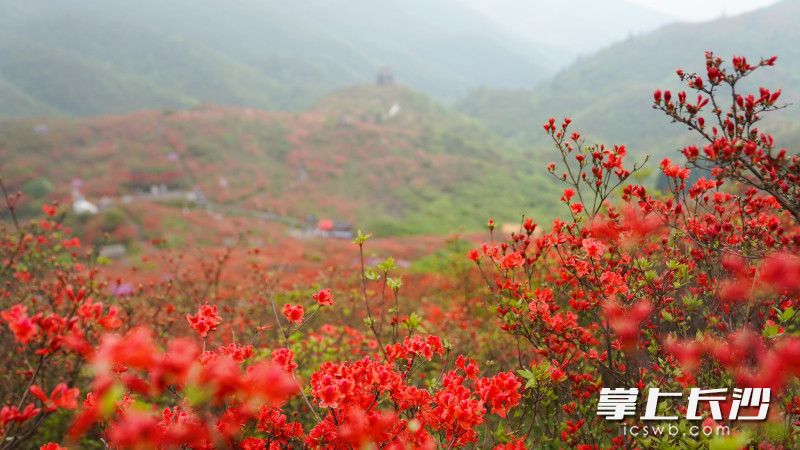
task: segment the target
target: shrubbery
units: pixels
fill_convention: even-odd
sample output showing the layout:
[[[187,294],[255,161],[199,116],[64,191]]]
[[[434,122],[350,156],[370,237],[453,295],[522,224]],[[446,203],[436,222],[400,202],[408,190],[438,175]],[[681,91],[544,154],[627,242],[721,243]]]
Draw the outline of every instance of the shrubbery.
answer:
[[[152,448],[409,448],[675,447],[717,445],[795,448],[798,443],[800,348],[797,312],[800,290],[799,157],[775,146],[773,138],[756,127],[763,114],[777,110],[780,91],[739,94],[737,82],[754,71],[775,62],[774,57],[752,64],[737,56],[730,67],[708,53],[705,76],[677,72],[696,95],[655,91],[653,107],[698,132],[705,143],[684,149],[688,167],[666,159],[659,164],[672,189],[661,194],[626,182],[640,166],[627,164],[625,146],[587,145],[566,119],[544,123],[561,159],[546,169],[565,186],[561,198],[567,213],[546,230],[527,217],[509,239],[497,237],[490,220],[490,240],[465,255],[476,264],[470,276],[486,283],[472,307],[494,312],[493,332],[506,336],[494,347],[458,345],[472,354],[459,355],[449,337],[427,334],[421,316],[401,309],[402,282],[391,259],[369,268],[363,253],[369,237],[359,233],[354,242],[362,265],[354,284],[303,292],[275,292],[257,268],[243,304],[207,303],[219,280],[214,264],[225,262],[224,254],[210,259],[193,292],[208,294],[196,299],[167,282],[157,290],[120,288],[100,281],[93,260],[61,224],[57,208],[47,205],[40,221],[5,223],[2,239],[2,359],[5,370],[0,373],[0,448],[31,447],[49,439],[77,447]],[[723,421],[734,429],[732,437],[625,436],[620,425],[596,414],[600,388],[656,388],[678,392],[694,387],[771,387],[771,410],[767,421],[750,424]],[[325,323],[337,310],[339,290],[359,297],[361,307],[340,324]],[[680,405],[663,402],[664,415],[683,415]],[[13,217],[19,199],[4,193]],[[697,182],[687,185],[691,169],[703,172]],[[715,422],[707,409],[703,410],[704,424]]]

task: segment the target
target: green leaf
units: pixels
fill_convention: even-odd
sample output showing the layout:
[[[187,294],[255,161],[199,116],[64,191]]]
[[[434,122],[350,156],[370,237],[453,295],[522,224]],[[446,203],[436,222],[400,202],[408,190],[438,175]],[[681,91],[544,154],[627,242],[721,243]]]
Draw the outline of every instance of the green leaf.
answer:
[[[411,331],[416,330],[420,325],[422,321],[422,317],[415,313],[411,313],[407,319],[404,324],[407,329]]]
[[[534,374],[529,370],[525,369],[520,369],[516,371],[521,377],[527,380],[533,378]]]
[[[381,263],[376,267],[381,271],[385,273],[390,271],[395,268],[394,259],[391,257],[389,257]]]
[[[402,282],[402,278],[398,277],[399,278],[389,278],[391,277],[387,278],[387,284],[389,288],[395,291],[399,289],[403,284]]]
[[[762,429],[771,441],[783,441],[787,436],[788,431],[786,426],[784,422],[774,422],[768,421],[761,425]]]
[[[682,297],[682,302],[687,309],[691,311],[700,308],[702,304],[701,300],[692,294],[688,294]]]
[[[368,240],[369,240],[372,235],[370,234],[365,234],[359,229],[358,228],[357,233],[357,234],[353,241],[354,244],[361,246]]]
[[[187,399],[192,406],[200,405],[204,403],[210,399],[212,393],[210,389],[200,386],[193,384],[189,384],[184,390]]]
[[[453,344],[446,338],[444,338],[443,341],[443,345],[444,349],[448,350],[448,351],[452,349],[453,348]]]
[[[772,338],[776,336],[783,333],[781,333],[778,325],[772,325],[764,328],[762,335],[767,338]]]
[[[499,440],[499,441],[503,440],[506,436],[506,431],[503,420],[498,423],[497,429],[495,431],[495,438]]]
[[[117,403],[123,396],[124,390],[122,386],[118,384],[114,384],[100,399],[100,412],[103,417],[108,417],[115,411]]]
[[[738,450],[747,446],[750,440],[750,436],[745,432],[744,432],[734,436],[719,436],[714,438],[709,441],[709,450]]]

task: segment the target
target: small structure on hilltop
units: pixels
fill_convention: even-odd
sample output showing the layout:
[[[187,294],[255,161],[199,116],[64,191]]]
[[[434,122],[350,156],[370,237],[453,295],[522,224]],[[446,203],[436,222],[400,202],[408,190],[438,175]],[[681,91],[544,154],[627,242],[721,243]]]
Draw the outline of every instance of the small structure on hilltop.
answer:
[[[395,102],[389,109],[387,114],[388,118],[393,118],[399,114],[401,110],[401,107],[398,102]]]
[[[99,211],[98,207],[85,199],[86,198],[80,198],[80,199],[73,201],[73,212],[78,215],[89,214],[93,215],[98,213]]]
[[[334,224],[333,220],[329,219],[323,219],[318,222],[317,226],[317,230],[321,233],[328,233],[332,232],[334,228]]]
[[[91,202],[87,201],[79,189],[81,184],[80,180],[73,180],[71,193],[73,202],[72,204],[73,212],[78,215],[89,214],[93,215],[99,213],[99,208]]]
[[[382,67],[379,71],[376,77],[376,86],[390,86],[394,84],[394,77],[391,69],[387,67]]]
[[[336,221],[329,219],[322,219],[317,223],[316,233],[322,237],[340,239],[352,239],[354,235],[354,228],[352,224],[342,221]]]
[[[356,120],[352,115],[348,114],[344,114],[340,115],[337,121],[337,126],[342,127],[351,127],[355,124]]]
[[[40,123],[33,127],[33,133],[38,136],[45,136],[49,134],[49,128],[46,124],[42,123]]]
[[[205,195],[203,190],[199,186],[195,186],[191,192],[187,194],[187,200],[191,201],[200,205],[207,205],[208,201],[207,197]]]
[[[142,170],[135,170],[129,172],[124,183],[129,189],[143,193],[153,193],[154,189],[159,191],[174,190],[179,190],[185,188],[185,186],[181,179],[181,174],[177,171],[149,172]]]
[[[127,255],[127,250],[125,245],[119,243],[102,246],[99,250],[98,256],[107,258],[112,259],[118,259],[122,258]]]
[[[331,234],[331,237],[339,239],[345,239],[349,240],[353,238],[355,234],[354,231],[354,227],[351,223],[342,221],[334,221],[334,228]]]

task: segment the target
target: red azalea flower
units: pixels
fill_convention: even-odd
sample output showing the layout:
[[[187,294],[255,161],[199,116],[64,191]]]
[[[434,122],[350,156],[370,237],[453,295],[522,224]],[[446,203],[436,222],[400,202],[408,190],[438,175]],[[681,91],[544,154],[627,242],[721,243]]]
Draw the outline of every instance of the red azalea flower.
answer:
[[[330,290],[331,289],[324,289],[319,291],[311,297],[321,306],[330,306],[334,304],[334,297]]]
[[[205,304],[199,307],[198,311],[194,316],[190,315],[187,315],[187,319],[191,326],[200,336],[205,338],[209,332],[214,331],[223,320],[217,315],[217,306]]]
[[[296,305],[289,304],[285,304],[283,308],[283,313],[286,319],[291,323],[299,324],[303,322],[304,314],[304,310],[303,306],[298,304]]]

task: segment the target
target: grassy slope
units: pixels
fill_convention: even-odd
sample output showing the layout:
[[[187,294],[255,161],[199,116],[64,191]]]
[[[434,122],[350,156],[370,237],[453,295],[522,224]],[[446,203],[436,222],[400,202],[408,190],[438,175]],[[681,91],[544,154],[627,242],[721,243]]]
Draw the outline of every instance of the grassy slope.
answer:
[[[36,104],[43,105],[40,112],[63,112],[70,111],[77,114],[89,114],[102,108],[110,112],[120,112],[130,109],[142,108],[154,104],[160,104],[171,107],[186,106],[187,102],[179,96],[165,90],[142,77],[118,72],[101,63],[86,60],[69,51],[40,45],[24,39],[9,38],[0,40],[0,75]],[[5,104],[2,109],[12,112],[24,111],[26,105],[21,103],[22,107],[18,109],[18,104]]]
[[[379,234],[437,233],[480,229],[490,215],[500,222],[516,220],[523,211],[543,220],[554,216],[555,191],[540,162],[519,147],[489,132],[475,120],[459,115],[404,87],[361,87],[340,91],[304,113],[281,113],[231,108],[204,108],[174,112],[147,111],[127,115],[83,119],[16,120],[0,122],[0,165],[15,169],[2,175],[15,187],[50,185],[54,189],[41,198],[65,197],[72,177],[83,179],[88,197],[130,193],[130,182],[136,175],[177,172],[176,184],[189,187],[196,183],[216,202],[261,211],[269,210],[301,220],[309,214],[350,221]],[[44,122],[50,130],[46,135],[33,133],[33,128]],[[387,114],[395,103],[401,108],[393,118]],[[169,157],[176,152],[182,162]]]
[[[26,93],[26,92],[7,80],[0,78],[0,116],[31,116],[51,114],[55,114],[57,112]]]

